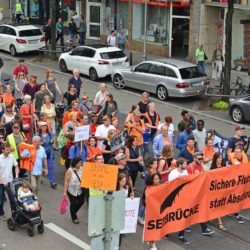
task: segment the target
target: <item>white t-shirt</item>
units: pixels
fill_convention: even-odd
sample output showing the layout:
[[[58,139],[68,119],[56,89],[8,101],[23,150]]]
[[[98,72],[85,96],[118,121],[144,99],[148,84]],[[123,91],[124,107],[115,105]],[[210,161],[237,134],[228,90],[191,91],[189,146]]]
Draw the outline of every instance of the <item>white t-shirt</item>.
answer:
[[[114,126],[113,125],[109,125],[107,128],[104,124],[102,124],[98,126],[96,130],[95,135],[97,137],[101,136],[102,137],[107,137],[108,133],[109,130],[112,129],[116,130]],[[98,146],[101,150],[104,140],[98,140]]]
[[[178,169],[177,168],[173,169],[169,174],[168,179],[170,181],[172,181],[180,177],[187,176],[188,176],[188,174],[187,170],[183,170],[182,172],[178,171]]]
[[[116,36],[113,36],[109,35],[107,39],[107,44],[111,46],[114,46],[115,48],[116,44]]]
[[[106,90],[104,93],[100,91],[99,90],[96,94],[95,99],[96,99],[95,104],[97,105],[101,105],[106,101],[106,97],[108,93]]]
[[[19,198],[22,199],[26,197],[28,197],[32,195],[32,193],[29,189],[28,192],[25,192],[22,190],[19,195]]]
[[[9,154],[6,158],[3,153],[2,155],[1,153],[0,158],[0,175],[5,181],[9,183],[13,181],[13,177],[12,168],[17,166],[18,164],[15,158],[12,154]],[[3,183],[0,180],[0,182],[2,185]]]
[[[201,131],[200,131],[196,129],[193,131],[193,135],[195,140],[197,143],[198,148],[199,150],[205,146],[205,141],[207,136],[206,129],[202,128],[204,129]]]

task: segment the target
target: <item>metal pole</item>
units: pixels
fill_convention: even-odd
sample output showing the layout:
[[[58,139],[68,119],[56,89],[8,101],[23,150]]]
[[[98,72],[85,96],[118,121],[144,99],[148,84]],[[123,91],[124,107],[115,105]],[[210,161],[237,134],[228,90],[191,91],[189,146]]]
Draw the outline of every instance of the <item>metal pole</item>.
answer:
[[[173,24],[172,26],[173,20],[172,14],[173,6],[171,1],[170,3],[170,17],[169,32],[169,57],[173,56],[172,55],[172,40],[173,42],[172,37],[172,28]]]
[[[147,59],[146,48],[147,43],[146,39],[147,33],[146,35],[147,31],[147,0],[143,0],[145,1],[144,8],[144,49],[143,60],[145,61]]]
[[[113,198],[112,191],[108,191],[105,197],[104,198],[106,202],[105,207],[105,231],[104,246],[104,250],[111,250],[111,243],[112,239],[111,234],[113,230],[112,227],[112,202]]]

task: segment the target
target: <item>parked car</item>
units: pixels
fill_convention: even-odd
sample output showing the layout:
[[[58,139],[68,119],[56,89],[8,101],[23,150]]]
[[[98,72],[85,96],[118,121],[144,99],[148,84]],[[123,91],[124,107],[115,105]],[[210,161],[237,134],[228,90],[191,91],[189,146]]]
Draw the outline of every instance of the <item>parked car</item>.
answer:
[[[59,66],[61,71],[64,72],[75,69],[75,68],[79,69],[82,74],[89,76],[95,82],[98,78],[102,78],[111,75],[112,71],[118,68],[127,67],[129,66],[129,62],[128,58],[119,48],[106,45],[95,44],[90,46],[80,46],[74,49],[70,52],[62,53],[59,59]]]
[[[145,61],[135,66],[130,69],[119,69],[115,70],[112,74],[112,81],[114,86],[118,89],[122,89],[128,87],[145,91],[156,94],[159,99],[163,101],[168,99],[170,97],[186,97],[190,96],[203,95],[207,86],[209,85],[209,80],[206,74],[200,71],[198,66],[192,63],[176,59],[162,59],[160,60]]]
[[[0,49],[3,50],[10,52],[11,55],[14,56],[18,53],[22,53],[27,52],[39,50],[40,48],[45,46],[45,39],[40,29],[32,25],[27,25],[13,24],[9,25],[5,24],[1,24],[3,25],[0,25]]]
[[[229,102],[230,106],[229,110],[230,114],[231,117],[234,122],[241,123],[245,121],[250,121],[250,95],[248,96],[247,96],[239,98],[230,98]]]

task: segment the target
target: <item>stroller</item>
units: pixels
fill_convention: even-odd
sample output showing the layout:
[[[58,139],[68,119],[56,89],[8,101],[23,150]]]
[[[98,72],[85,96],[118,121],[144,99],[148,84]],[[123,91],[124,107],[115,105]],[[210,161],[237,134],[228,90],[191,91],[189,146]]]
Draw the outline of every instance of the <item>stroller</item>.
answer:
[[[16,211],[12,211],[12,217],[8,219],[7,223],[9,230],[14,231],[15,231],[16,227],[28,224],[28,226],[27,231],[28,235],[32,237],[34,234],[34,226],[38,224],[37,228],[38,232],[42,234],[44,231],[44,226],[43,221],[41,218],[41,206],[39,210],[35,211],[28,211],[24,208],[22,203],[18,198],[18,191],[25,181],[24,179],[14,179],[13,181],[8,188],[10,190],[8,190],[11,196],[12,194],[15,201]]]

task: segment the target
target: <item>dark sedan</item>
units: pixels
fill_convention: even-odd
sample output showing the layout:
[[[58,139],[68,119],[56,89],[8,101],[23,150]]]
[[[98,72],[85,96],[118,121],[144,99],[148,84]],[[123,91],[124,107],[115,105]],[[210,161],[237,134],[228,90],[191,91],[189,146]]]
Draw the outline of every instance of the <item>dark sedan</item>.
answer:
[[[230,115],[233,121],[239,123],[246,121],[250,122],[250,96],[247,96],[243,97],[235,99],[230,99]]]

